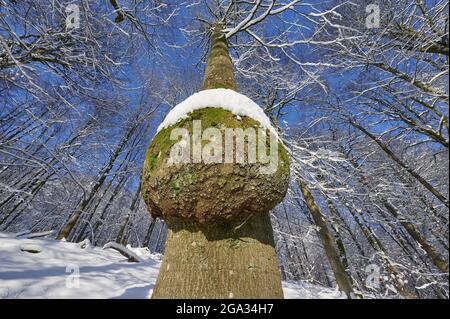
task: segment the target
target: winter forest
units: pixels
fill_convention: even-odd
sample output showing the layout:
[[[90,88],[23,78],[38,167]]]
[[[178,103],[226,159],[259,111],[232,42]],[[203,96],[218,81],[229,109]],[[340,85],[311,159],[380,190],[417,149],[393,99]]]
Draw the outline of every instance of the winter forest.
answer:
[[[290,163],[289,187],[283,201],[270,211],[270,216],[281,278],[285,282],[299,282],[336,289],[354,298],[449,298],[449,3],[445,0],[151,0],[0,0],[0,234],[46,233],[48,239],[102,246],[112,242],[128,247],[147,248],[153,254],[164,254],[168,231],[164,219],[152,217],[142,195],[141,178],[145,154],[165,115],[178,104],[201,89],[214,26],[220,24],[227,42],[238,92],[248,97],[261,107],[286,147]],[[5,267],[0,259],[0,284]]]

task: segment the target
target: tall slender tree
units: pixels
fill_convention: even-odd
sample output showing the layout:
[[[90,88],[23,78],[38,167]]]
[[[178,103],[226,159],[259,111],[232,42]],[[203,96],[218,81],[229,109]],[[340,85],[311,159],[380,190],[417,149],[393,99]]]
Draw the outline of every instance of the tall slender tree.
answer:
[[[283,294],[269,213],[272,208],[283,198],[287,188],[289,176],[289,163],[283,146],[277,141],[276,152],[281,154],[274,174],[255,173],[260,164],[210,163],[184,163],[167,167],[168,154],[173,143],[168,140],[172,128],[183,127],[192,132],[193,119],[201,120],[202,127],[218,126],[223,131],[225,127],[236,127],[245,129],[258,124],[250,117],[237,117],[229,111],[212,107],[197,110],[189,114],[190,118],[160,131],[153,140],[147,153],[142,178],[142,187],[144,198],[153,215],[164,218],[169,228],[164,257],[153,294],[154,298],[282,298]],[[209,58],[205,73],[204,90],[228,89],[231,91],[220,91],[225,99],[236,87],[226,39],[220,23],[213,28]],[[233,150],[237,159],[236,146]]]

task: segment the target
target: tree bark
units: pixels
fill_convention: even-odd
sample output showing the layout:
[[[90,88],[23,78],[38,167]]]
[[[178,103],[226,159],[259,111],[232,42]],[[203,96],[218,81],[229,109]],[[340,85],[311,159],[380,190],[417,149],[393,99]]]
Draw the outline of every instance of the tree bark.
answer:
[[[319,236],[322,242],[327,257],[334,274],[336,282],[340,291],[344,292],[348,298],[351,298],[353,291],[351,280],[348,275],[345,268],[340,259],[333,241],[333,239],[327,226],[325,219],[316,203],[312,194],[308,187],[302,178],[298,176],[297,179],[299,186],[315,224],[319,229]]]
[[[269,214],[255,215],[240,223],[236,222],[227,224],[207,225],[200,225],[195,222],[178,219],[168,219],[169,231],[163,260],[152,298],[283,298],[283,294],[280,275]]]

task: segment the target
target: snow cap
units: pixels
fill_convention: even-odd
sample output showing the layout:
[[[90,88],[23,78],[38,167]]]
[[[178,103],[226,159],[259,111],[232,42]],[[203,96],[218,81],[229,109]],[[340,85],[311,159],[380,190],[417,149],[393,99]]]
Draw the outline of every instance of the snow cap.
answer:
[[[274,134],[278,137],[277,131],[275,129],[271,124],[269,117],[264,112],[256,103],[246,96],[230,89],[219,88],[200,91],[192,95],[185,100],[174,107],[167,115],[162,123],[158,126],[157,133],[163,129],[174,125],[181,120],[187,118],[188,114],[196,110],[209,107],[226,109],[237,116],[246,116],[251,118],[260,123],[262,127],[269,129]]]

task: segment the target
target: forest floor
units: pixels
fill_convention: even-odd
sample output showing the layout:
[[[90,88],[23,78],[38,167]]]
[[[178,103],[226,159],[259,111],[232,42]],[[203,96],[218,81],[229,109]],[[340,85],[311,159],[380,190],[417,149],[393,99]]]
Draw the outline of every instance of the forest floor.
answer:
[[[43,238],[35,239],[16,237],[16,234],[0,233],[0,298],[136,298],[150,298],[158,273],[162,257],[160,254],[153,254],[146,248],[128,248],[131,254],[138,258],[141,262],[128,262],[127,258],[115,250],[98,247],[91,247],[89,243],[72,243]],[[318,285],[300,281],[301,282],[283,282],[285,298],[294,299],[334,299],[342,297],[336,290]]]

